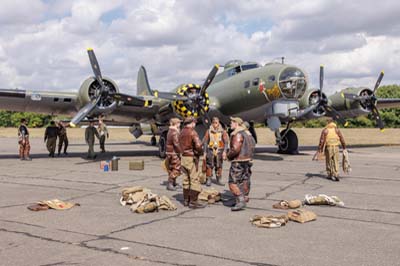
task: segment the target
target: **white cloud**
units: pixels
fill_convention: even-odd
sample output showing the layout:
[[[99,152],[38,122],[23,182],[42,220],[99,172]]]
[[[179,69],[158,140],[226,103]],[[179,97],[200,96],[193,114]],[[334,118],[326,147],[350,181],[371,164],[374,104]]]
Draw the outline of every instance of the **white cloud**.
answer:
[[[327,92],[350,86],[372,86],[380,70],[384,68],[386,75],[383,82],[400,83],[400,78],[397,73],[400,66],[400,23],[397,12],[400,8],[398,1],[375,2],[371,0],[347,2],[341,1],[262,1],[258,0],[244,1],[172,1],[134,1],[122,0],[114,1],[104,0],[95,2],[86,0],[6,1],[0,2],[0,86],[56,90],[68,90],[77,89],[85,77],[92,75],[86,48],[94,48],[104,75],[114,78],[125,92],[132,93],[135,89],[137,71],[142,64],[146,67],[153,87],[163,90],[171,89],[180,83],[191,82],[201,83],[214,63],[222,64],[231,59],[239,59],[264,63],[281,56],[286,56],[286,62],[300,66],[309,72],[313,87],[318,83],[318,69],[320,64],[325,64]],[[109,17],[106,23],[102,18],[116,10],[119,17]]]

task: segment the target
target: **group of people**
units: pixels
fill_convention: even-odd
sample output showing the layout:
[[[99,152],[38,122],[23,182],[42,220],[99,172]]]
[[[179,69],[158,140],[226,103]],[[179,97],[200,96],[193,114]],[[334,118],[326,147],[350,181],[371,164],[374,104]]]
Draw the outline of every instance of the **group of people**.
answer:
[[[57,137],[58,139],[58,156],[60,156],[63,149],[63,155],[68,155],[67,151],[69,140],[68,142],[67,129],[68,124],[62,121],[57,122],[51,121],[49,126],[46,129],[44,135],[44,142],[46,143],[46,147],[49,153],[48,156],[51,157],[55,157],[55,155],[57,144]],[[85,131],[85,141],[89,147],[87,157],[89,159],[95,159],[96,155],[94,151],[95,138],[99,139],[101,152],[104,153],[105,151],[105,142],[106,138],[109,138],[109,133],[106,124],[100,118],[97,129],[94,125],[94,121],[90,121],[88,126]],[[30,150],[29,131],[27,126],[27,122],[25,118],[23,118],[19,127],[18,130],[19,156],[20,160],[31,160],[30,154]]]
[[[198,196],[202,189],[200,181],[201,168],[199,168],[200,157],[205,156],[206,162],[206,185],[210,186],[213,169],[215,171],[216,183],[222,186],[222,167],[223,161],[228,159],[231,163],[229,174],[229,188],[236,200],[234,205],[230,210],[235,211],[244,210],[249,199],[252,160],[255,146],[255,140],[241,118],[237,117],[232,117],[230,123],[230,128],[232,131],[229,137],[226,131],[222,126],[218,118],[214,116],[210,127],[201,141],[198,134],[195,130],[196,122],[195,118],[189,117],[184,120],[182,130],[180,130],[181,120],[177,118],[171,118],[167,138],[166,153],[167,155],[166,162],[168,174],[168,179],[167,190],[176,190],[177,186],[176,178],[182,175],[184,205],[193,208],[204,208],[206,205],[198,201]]]
[[[56,123],[55,121],[51,121],[49,126],[46,128],[44,136],[44,141],[46,144],[47,149],[49,152],[49,157],[54,157],[55,155],[56,148],[57,144],[57,137],[58,139],[58,156],[60,156],[62,149],[64,145],[63,155],[68,155],[67,151],[68,145],[67,128],[66,130],[67,124],[63,123],[65,122],[60,121]]]
[[[104,153],[106,152],[105,147],[105,140],[109,138],[109,133],[106,125],[102,119],[100,119],[98,125],[97,130],[96,128],[93,121],[90,121],[88,126],[85,131],[85,140],[89,147],[88,152],[87,158],[90,159],[95,159],[96,155],[94,151],[95,137],[99,140],[101,152]]]

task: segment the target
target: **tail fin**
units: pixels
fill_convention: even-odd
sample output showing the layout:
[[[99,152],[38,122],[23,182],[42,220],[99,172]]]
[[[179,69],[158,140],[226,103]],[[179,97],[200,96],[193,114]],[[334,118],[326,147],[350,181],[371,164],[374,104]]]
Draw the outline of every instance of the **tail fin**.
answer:
[[[153,91],[151,89],[148,81],[146,69],[145,70],[144,66],[141,66],[138,73],[137,80],[137,91],[138,95],[153,95]]]

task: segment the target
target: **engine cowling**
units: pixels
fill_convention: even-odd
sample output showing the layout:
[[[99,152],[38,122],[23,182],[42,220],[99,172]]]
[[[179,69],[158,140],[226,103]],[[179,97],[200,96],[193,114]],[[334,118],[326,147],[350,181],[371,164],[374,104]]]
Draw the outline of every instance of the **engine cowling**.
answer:
[[[109,95],[109,93],[118,93],[119,89],[116,83],[111,79],[107,77],[103,77],[103,81],[107,91],[103,92],[103,96],[97,104],[96,109],[92,112],[92,116],[97,116],[103,114],[107,114],[111,112],[116,108],[118,103],[114,98]],[[82,84],[79,90],[78,103],[79,104],[78,109],[84,106],[88,103],[96,98],[100,92],[100,85],[94,77],[90,77],[85,80]]]
[[[310,106],[319,102],[319,90],[317,89],[310,89],[305,92],[305,93],[300,100],[299,103],[301,109],[305,109]],[[326,115],[326,112],[324,108],[320,107],[319,108],[315,108],[304,117],[311,119],[314,118],[318,118]],[[325,95],[322,91],[322,98],[326,100],[327,98],[326,93]]]
[[[354,94],[358,96],[372,96],[374,92],[370,89],[365,87],[361,87],[357,88],[347,88],[341,91],[337,92],[330,97],[330,101],[333,107],[337,110],[346,113],[346,116],[351,117],[355,117],[361,115],[370,113],[372,109],[371,103],[369,101],[365,101],[353,100],[343,97],[343,93],[349,93]]]
[[[191,116],[197,118],[202,116],[204,112],[209,112],[209,97],[206,92],[203,97],[201,94],[200,96],[201,86],[196,84],[184,84],[177,87],[176,92],[179,95],[186,96],[189,98],[186,100],[178,100],[173,102],[172,105],[175,113],[183,118],[189,117]]]

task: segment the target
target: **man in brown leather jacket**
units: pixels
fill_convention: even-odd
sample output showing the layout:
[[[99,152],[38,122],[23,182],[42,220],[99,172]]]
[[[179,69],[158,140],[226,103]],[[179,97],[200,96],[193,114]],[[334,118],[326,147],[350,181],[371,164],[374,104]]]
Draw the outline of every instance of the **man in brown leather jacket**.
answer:
[[[339,144],[341,144],[344,151],[346,148],[346,146],[343,135],[334,122],[333,119],[329,119],[327,126],[323,130],[321,134],[318,151],[321,153],[324,152],[326,160],[326,168],[328,179],[332,179],[334,181],[339,181]]]
[[[221,182],[222,176],[222,172],[223,162],[226,158],[226,153],[228,146],[229,139],[228,135],[224,129],[221,125],[219,119],[213,116],[211,125],[209,130],[207,130],[203,139],[203,143],[205,147],[206,153],[206,174],[207,178],[206,185],[210,187],[211,183],[212,172],[214,168],[215,170],[216,180],[218,185],[223,185]]]
[[[243,120],[238,117],[231,117],[231,129],[234,131],[231,133],[230,144],[230,149],[227,155],[228,159],[231,161],[231,165],[229,175],[229,189],[236,198],[236,204],[230,209],[233,211],[237,211],[242,210],[246,207],[246,203],[249,199],[251,170],[253,154],[254,155],[255,141],[251,134],[243,125]]]
[[[181,167],[183,175],[183,187],[184,205],[193,208],[203,208],[207,206],[198,201],[198,196],[202,190],[200,182],[199,173],[199,157],[203,154],[203,150],[201,141],[197,133],[194,129],[196,125],[196,122],[194,118],[189,117],[184,120],[184,127],[180,135],[180,144],[182,153],[181,162]]]
[[[170,118],[170,124],[167,136],[166,149],[167,158],[166,156],[167,163],[168,181],[167,190],[176,191],[176,178],[181,175],[181,161],[180,156],[181,150],[179,142],[180,128],[181,120],[177,118]]]

